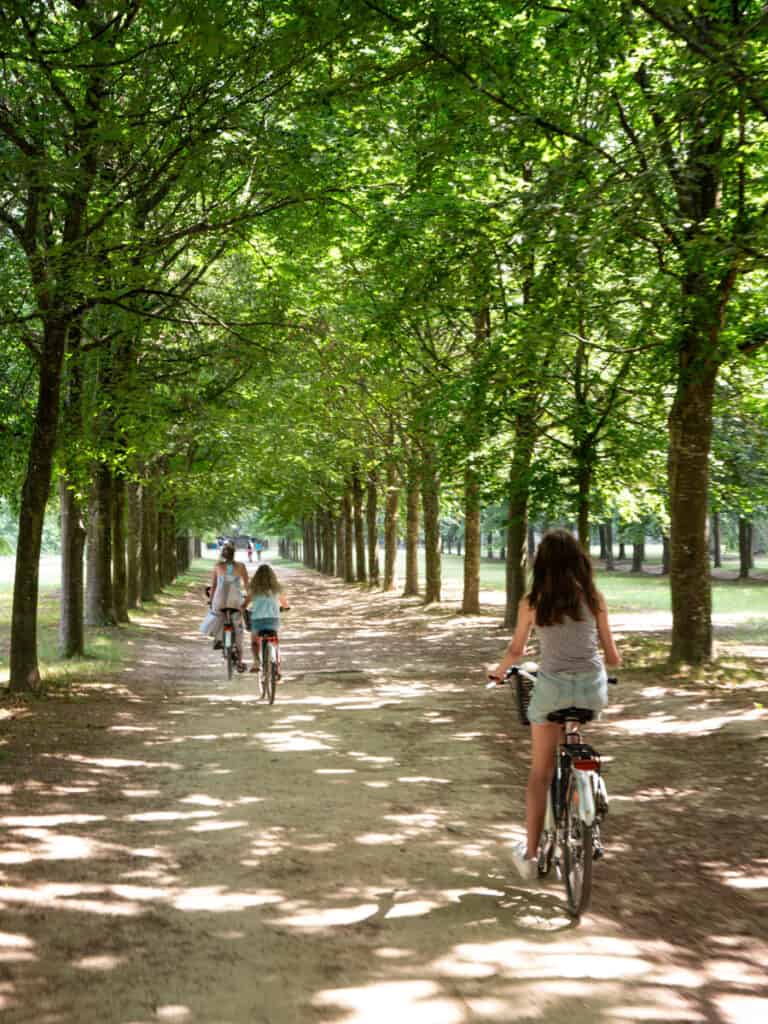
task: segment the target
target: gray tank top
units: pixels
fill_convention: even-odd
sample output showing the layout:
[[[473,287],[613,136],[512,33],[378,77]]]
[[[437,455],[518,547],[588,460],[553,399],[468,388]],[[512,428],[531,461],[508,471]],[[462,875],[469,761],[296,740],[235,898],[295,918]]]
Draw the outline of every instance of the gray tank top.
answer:
[[[562,623],[549,626],[536,626],[536,631],[540,644],[540,669],[547,674],[592,672],[602,670],[603,664],[599,651],[596,620],[587,606],[582,604],[583,620],[577,621],[565,616]]]

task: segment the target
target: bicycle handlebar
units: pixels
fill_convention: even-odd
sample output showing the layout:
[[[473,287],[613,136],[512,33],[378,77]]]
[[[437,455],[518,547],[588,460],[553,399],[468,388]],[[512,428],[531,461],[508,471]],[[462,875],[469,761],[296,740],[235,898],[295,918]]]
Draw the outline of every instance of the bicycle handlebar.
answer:
[[[498,686],[506,685],[514,678],[519,675],[535,684],[536,675],[518,666],[511,666],[505,673],[503,677],[488,675],[489,682],[485,686],[489,689]],[[610,675],[607,679],[607,683],[613,685],[618,684],[618,677]]]

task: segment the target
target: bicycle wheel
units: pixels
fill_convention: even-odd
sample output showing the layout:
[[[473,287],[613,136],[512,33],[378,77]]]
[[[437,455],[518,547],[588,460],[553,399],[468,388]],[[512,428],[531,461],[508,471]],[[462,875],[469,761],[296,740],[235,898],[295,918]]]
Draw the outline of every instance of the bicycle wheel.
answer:
[[[261,641],[260,664],[260,671],[259,675],[260,681],[260,695],[262,699],[269,699],[270,661],[270,646],[266,637],[262,637]]]
[[[277,669],[276,653],[273,643],[266,642],[265,647],[267,654],[267,666],[266,670],[267,686],[267,698],[270,705],[274,703],[276,689]]]
[[[232,679],[234,665],[236,657],[236,649],[234,645],[233,631],[229,628],[225,628],[224,633],[224,654],[228,679]]]
[[[593,856],[593,827],[584,823],[579,816],[578,790],[573,778],[568,792],[565,810],[565,829],[563,855],[563,867],[568,909],[571,914],[577,917],[588,909],[591,897]]]

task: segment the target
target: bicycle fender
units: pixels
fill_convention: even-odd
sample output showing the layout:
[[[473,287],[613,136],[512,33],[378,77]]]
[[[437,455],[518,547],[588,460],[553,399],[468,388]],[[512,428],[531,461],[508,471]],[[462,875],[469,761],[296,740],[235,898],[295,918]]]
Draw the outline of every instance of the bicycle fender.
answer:
[[[586,825],[590,826],[594,823],[596,816],[596,808],[594,796],[594,772],[575,770],[577,788],[579,799],[579,817]]]

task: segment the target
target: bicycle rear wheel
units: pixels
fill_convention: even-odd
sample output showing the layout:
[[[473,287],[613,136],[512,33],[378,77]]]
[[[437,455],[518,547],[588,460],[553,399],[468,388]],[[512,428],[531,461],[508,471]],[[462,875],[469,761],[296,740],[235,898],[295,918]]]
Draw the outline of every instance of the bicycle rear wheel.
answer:
[[[232,678],[234,666],[236,658],[236,651],[232,629],[225,627],[223,639],[224,639],[224,654],[228,679]]]
[[[563,867],[568,909],[573,916],[578,917],[587,910],[591,899],[593,855],[593,827],[584,823],[580,818],[579,812],[578,789],[573,778],[568,791],[565,812],[565,829],[563,855]]]
[[[267,658],[266,674],[267,688],[267,700],[270,705],[274,703],[276,689],[277,671],[277,667],[276,652],[273,644],[266,640],[264,645]]]

